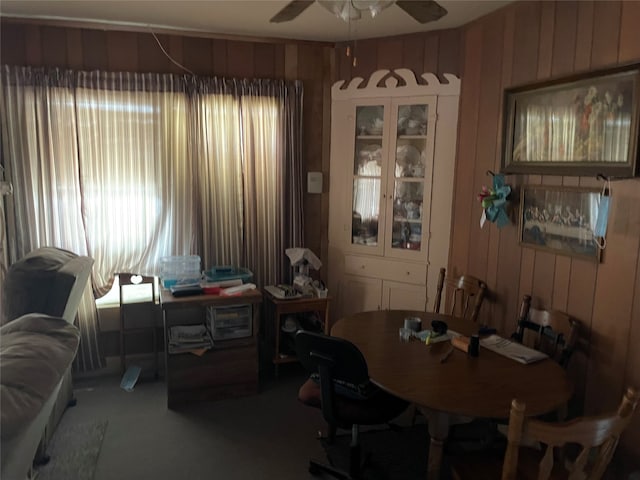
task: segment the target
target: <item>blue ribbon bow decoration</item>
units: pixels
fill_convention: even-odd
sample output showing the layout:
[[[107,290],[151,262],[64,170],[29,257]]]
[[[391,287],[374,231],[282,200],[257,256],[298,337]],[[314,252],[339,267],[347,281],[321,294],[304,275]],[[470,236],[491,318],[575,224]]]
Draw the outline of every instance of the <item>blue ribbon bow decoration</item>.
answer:
[[[493,177],[493,185],[491,191],[483,186],[483,191],[478,197],[485,211],[486,218],[490,221],[497,224],[500,229],[510,223],[506,210],[507,199],[511,192],[511,187],[505,184],[505,177],[501,174],[495,174]]]

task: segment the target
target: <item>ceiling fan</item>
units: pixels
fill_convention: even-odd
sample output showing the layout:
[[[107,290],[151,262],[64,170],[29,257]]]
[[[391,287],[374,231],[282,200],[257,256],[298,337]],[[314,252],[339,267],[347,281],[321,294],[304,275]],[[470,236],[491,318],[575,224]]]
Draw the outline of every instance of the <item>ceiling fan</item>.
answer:
[[[373,17],[394,3],[421,24],[437,20],[447,14],[447,10],[433,0],[292,0],[274,16],[270,19],[270,23],[280,23],[290,21],[296,18],[312,4],[316,1],[322,6],[345,21],[358,20],[363,12],[367,12]]]

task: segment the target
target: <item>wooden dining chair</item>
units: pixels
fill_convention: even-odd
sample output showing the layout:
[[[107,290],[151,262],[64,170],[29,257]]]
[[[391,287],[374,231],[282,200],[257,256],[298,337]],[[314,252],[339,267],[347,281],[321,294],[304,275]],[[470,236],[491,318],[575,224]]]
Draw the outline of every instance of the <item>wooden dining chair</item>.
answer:
[[[563,368],[567,368],[568,363],[578,341],[581,324],[566,313],[558,311],[538,309],[531,307],[531,296],[525,295],[522,300],[516,330],[511,336],[515,340],[545,353],[560,364]]]
[[[439,314],[442,302],[442,293],[446,285],[447,289],[447,295],[446,299],[450,300],[451,307],[447,313],[463,318],[469,319],[475,322],[477,320],[480,309],[487,292],[487,285],[481,280],[470,275],[463,275],[459,277],[450,277],[446,276],[446,268],[440,268],[434,307],[433,311]]]
[[[452,475],[455,480],[471,479],[476,480],[488,479],[517,480],[562,478],[596,480],[602,477],[616,449],[620,435],[629,424],[640,397],[640,392],[630,386],[625,393],[617,411],[603,415],[578,418],[567,422],[553,423],[525,417],[526,405],[514,398],[511,408],[508,430],[508,442],[504,457],[487,455],[459,456],[451,459]],[[566,452],[568,446],[577,446],[578,450],[571,461],[567,460],[570,455],[561,455],[565,462],[559,462],[553,457],[557,451]],[[543,448],[523,447],[524,438],[529,445],[531,441],[538,442]]]
[[[451,307],[446,313],[460,318],[464,318],[476,322],[478,317],[479,312],[487,291],[487,285],[482,280],[470,275],[463,275],[459,277],[447,277],[445,267],[440,268],[434,305],[433,312],[440,313],[443,302],[442,295],[446,285],[447,295],[444,300],[444,304],[450,301]],[[416,418],[421,414],[415,406],[414,408],[412,424],[415,424]],[[469,418],[462,423],[468,423],[472,420]]]

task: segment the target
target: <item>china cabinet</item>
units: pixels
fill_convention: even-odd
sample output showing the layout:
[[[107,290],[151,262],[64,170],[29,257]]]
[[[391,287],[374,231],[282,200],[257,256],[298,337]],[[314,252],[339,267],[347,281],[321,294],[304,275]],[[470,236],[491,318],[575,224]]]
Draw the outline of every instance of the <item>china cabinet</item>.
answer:
[[[448,82],[442,82],[433,74],[422,74],[420,83],[410,70],[400,69],[395,71],[381,70],[373,73],[368,82],[358,78],[347,84],[338,81],[332,88],[329,238],[329,287],[336,297],[333,313],[337,318],[357,311],[395,308],[425,310],[435,290],[438,269],[447,264],[451,223],[451,213],[459,89],[459,79],[452,75],[445,75]]]

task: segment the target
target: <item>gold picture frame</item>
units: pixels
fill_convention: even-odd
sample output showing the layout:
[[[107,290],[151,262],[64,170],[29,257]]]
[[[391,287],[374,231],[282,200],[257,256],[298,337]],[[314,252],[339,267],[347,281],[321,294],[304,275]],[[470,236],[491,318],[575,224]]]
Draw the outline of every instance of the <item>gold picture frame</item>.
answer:
[[[506,89],[504,95],[502,172],[507,173],[589,176],[601,174],[608,177],[632,177],[637,174],[640,107],[640,63],[626,66],[586,73],[549,81]]]
[[[520,201],[519,242],[521,246],[558,254],[582,258],[598,262],[601,257],[600,241],[594,234],[600,201],[600,190],[589,188],[536,185],[524,185],[521,189]]]

